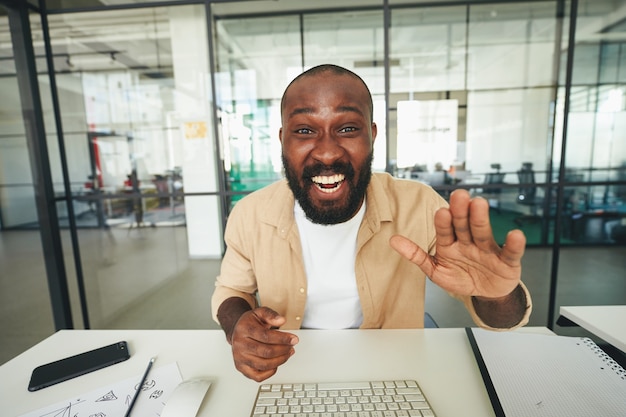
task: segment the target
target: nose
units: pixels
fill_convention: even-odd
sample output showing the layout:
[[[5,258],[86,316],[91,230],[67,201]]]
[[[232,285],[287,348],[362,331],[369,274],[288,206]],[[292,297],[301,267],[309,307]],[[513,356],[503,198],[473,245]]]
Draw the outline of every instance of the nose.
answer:
[[[342,157],[346,152],[339,142],[337,137],[331,133],[325,132],[324,134],[320,135],[311,154],[314,159],[325,165],[331,165]]]

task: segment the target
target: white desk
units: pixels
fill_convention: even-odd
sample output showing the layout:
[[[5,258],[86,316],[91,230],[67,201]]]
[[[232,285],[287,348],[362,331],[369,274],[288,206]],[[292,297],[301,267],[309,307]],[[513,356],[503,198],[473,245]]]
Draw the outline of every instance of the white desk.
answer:
[[[200,416],[208,417],[221,416],[228,417],[249,416],[259,384],[244,377],[234,368],[230,348],[220,330],[67,330],[58,332],[0,367],[0,408],[2,417],[13,417],[133,376],[141,374],[151,356],[159,355],[154,368],[177,361],[183,380],[195,377],[207,377],[213,381],[200,411]],[[467,416],[486,417],[494,415],[491,405],[464,329],[396,330],[350,330],[328,331],[316,330],[296,331],[301,341],[296,347],[296,354],[267,381],[284,382],[357,381],[361,380],[416,379],[424,390],[434,410],[439,417]],[[35,366],[70,355],[115,342],[121,340],[128,340],[131,357],[128,361],[31,393],[27,389],[31,371]],[[529,328],[521,331],[547,331],[542,328],[535,329]]]
[[[617,305],[613,306],[564,306],[560,307],[560,314],[565,317],[624,352],[626,352],[626,305]]]

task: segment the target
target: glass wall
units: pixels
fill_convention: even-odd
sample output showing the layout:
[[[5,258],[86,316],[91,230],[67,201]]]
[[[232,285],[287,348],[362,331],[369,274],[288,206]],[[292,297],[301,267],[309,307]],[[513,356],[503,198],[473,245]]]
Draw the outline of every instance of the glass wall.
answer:
[[[562,246],[558,265],[556,306],[604,304],[617,305],[626,304],[626,259],[623,248],[626,241],[626,206],[625,199],[626,181],[626,46],[624,12],[614,11],[610,2],[585,2],[579,7],[575,35],[576,40],[572,70],[569,110],[566,114],[563,104],[567,92],[565,86],[560,88],[557,110],[557,128],[555,148],[560,148],[563,135],[563,121],[567,120],[567,130],[564,138],[562,227],[564,244],[572,241],[572,245]],[[617,264],[613,263],[607,258],[614,253],[605,246],[620,247],[621,258]],[[570,334],[587,335],[578,328],[564,328],[560,330]],[[561,155],[555,151],[554,165],[561,163]],[[565,73],[563,69],[560,78],[564,85]],[[586,262],[572,261],[578,257]],[[574,244],[588,245],[578,248]]]
[[[81,251],[82,271],[90,324],[96,328],[111,327],[134,305],[183,275],[193,258],[218,258],[222,255],[220,202],[216,196],[218,185],[213,146],[215,141],[207,27],[204,6],[181,6],[117,11],[72,13],[49,16],[50,33],[71,186],[71,192]],[[52,167],[55,183],[62,187],[60,168]],[[67,224],[68,212],[60,212],[60,222]],[[141,319],[145,323],[155,320],[153,316]]]
[[[148,312],[155,295],[185,279],[213,276],[223,251],[222,231],[229,210],[243,195],[283,177],[279,139],[281,95],[289,82],[303,70],[325,62],[340,64],[361,75],[373,93],[378,136],[375,145],[374,169],[431,185],[445,197],[460,186],[490,200],[495,237],[502,243],[507,231],[518,226],[526,233],[530,248],[544,248],[536,266],[537,278],[525,277],[536,297],[536,324],[544,325],[547,310],[552,253],[592,246],[618,248],[625,247],[626,133],[626,50],[622,10],[613,1],[579,1],[573,61],[569,62],[570,3],[556,0],[517,2],[428,2],[403,0],[352,2],[322,1],[227,1],[159,6],[156,2],[120,2],[115,8],[94,0],[77,9],[76,2],[46,1],[48,14],[33,13],[32,26],[51,169],[65,252],[75,322],[80,324],[79,302],[85,302],[92,328],[162,326],[168,311],[132,316],[130,307],[143,302]],[[0,229],[4,240],[12,230],[36,234],[38,222],[21,115],[7,25],[0,25]],[[208,311],[181,302],[173,306],[190,319],[181,326],[211,327]],[[194,294],[205,294],[198,302],[206,310],[211,280],[194,281]],[[43,21],[47,24],[51,55],[47,55]],[[48,75],[48,61],[54,65],[54,86]],[[617,274],[610,285],[625,285]],[[77,282],[84,282],[84,297],[77,289]],[[193,316],[205,318],[192,325]],[[70,233],[76,231],[77,248]]]
[[[389,30],[385,31],[384,9],[367,5],[347,11],[333,9],[297,11],[297,1],[279,16],[241,12],[236,3],[214,4],[212,9],[216,24],[216,75],[225,171],[228,179],[225,189],[234,191],[233,202],[241,197],[237,192],[257,189],[280,176],[280,152],[277,138],[280,97],[287,83],[302,70],[324,62],[333,62],[358,72],[371,88],[376,104],[375,118],[379,128],[374,163],[376,170],[386,170],[397,176],[425,182],[435,187],[446,197],[454,187],[464,187],[490,200],[500,243],[511,227],[520,227],[527,233],[529,245],[546,245],[554,241],[556,202],[560,199],[569,201],[569,191],[551,185],[559,176],[560,139],[555,128],[555,109],[563,105],[558,76],[565,65],[560,52],[568,43],[568,19],[558,18],[560,2],[552,1],[495,4],[422,6],[418,3],[392,2],[389,11]],[[572,239],[572,231],[579,227],[568,221],[559,237],[565,244],[585,243],[589,240]],[[384,56],[388,36],[388,58]],[[384,90],[388,79],[389,91]]]
[[[1,348],[0,363],[22,352],[24,348],[39,342],[55,331],[50,295],[47,287],[46,270],[41,234],[37,226],[37,209],[33,184],[29,150],[16,69],[16,55],[13,51],[13,39],[9,30],[9,20],[6,10],[0,5],[0,42],[3,46],[0,50],[0,140],[0,304],[0,343]],[[34,37],[41,36],[41,32],[36,26],[31,30]],[[20,225],[25,230],[15,230]]]
[[[280,178],[282,166],[278,136],[280,125],[280,97],[288,82],[302,70],[300,55],[300,23],[298,16],[260,17],[251,22],[246,18],[222,19],[215,14],[215,75],[217,104],[224,155],[224,169],[227,175],[226,189],[233,193],[229,199],[229,208],[246,193],[260,188]],[[216,5],[214,13],[221,13],[220,5]]]

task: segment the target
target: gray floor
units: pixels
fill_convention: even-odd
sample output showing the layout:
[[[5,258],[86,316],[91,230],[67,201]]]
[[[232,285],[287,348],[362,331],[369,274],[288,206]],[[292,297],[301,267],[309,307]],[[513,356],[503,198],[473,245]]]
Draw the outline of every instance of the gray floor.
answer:
[[[95,230],[80,231],[80,242],[92,328],[115,329],[217,329],[217,325],[210,319],[210,297],[220,260],[191,260],[186,255],[186,237],[185,228],[163,228]],[[54,332],[40,241],[37,231],[0,232],[0,365],[47,337]],[[570,248],[561,250],[557,306],[564,305],[626,304],[626,248]],[[549,283],[552,254],[550,250],[530,248],[525,256],[523,278],[532,293],[534,306],[530,325],[547,326]],[[441,327],[461,327],[473,325],[461,304],[436,286],[428,284],[426,307]],[[66,235],[64,244],[75,326],[83,328],[69,240]],[[565,334],[578,333],[577,329],[557,328],[556,332]]]

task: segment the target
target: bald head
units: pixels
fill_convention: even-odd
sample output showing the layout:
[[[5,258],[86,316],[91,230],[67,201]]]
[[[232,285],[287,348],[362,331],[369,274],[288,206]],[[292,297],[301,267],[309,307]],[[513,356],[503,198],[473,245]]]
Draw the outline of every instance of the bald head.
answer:
[[[290,82],[285,91],[281,100],[281,116],[285,106],[285,98],[288,94],[291,86],[302,80],[303,81],[307,78],[313,78],[317,76],[331,75],[342,76],[347,76],[359,81],[365,90],[367,94],[369,102],[367,104],[370,114],[369,116],[370,122],[373,121],[373,102],[369,89],[360,76],[353,72],[343,67],[332,64],[323,64],[311,68],[300,74]]]

